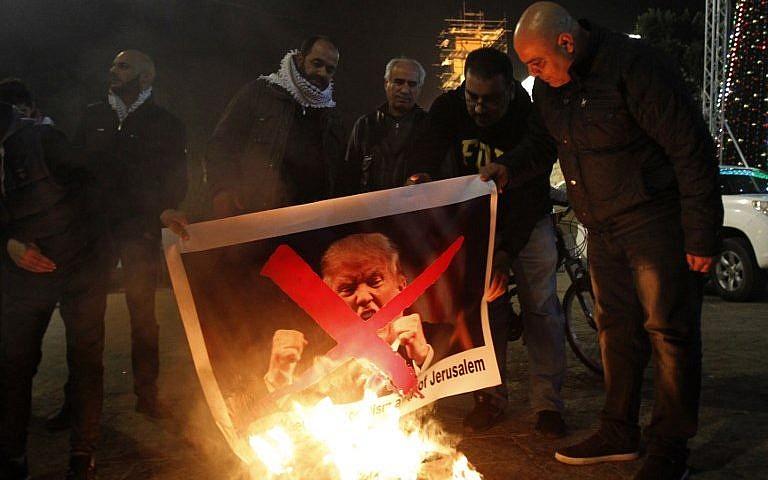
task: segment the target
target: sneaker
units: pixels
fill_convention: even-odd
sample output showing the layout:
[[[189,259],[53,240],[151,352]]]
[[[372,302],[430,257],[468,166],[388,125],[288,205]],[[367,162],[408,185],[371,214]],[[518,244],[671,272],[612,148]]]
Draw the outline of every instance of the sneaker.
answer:
[[[19,458],[5,460],[0,468],[0,480],[29,480],[31,479],[28,468],[27,457],[25,456]]]
[[[70,457],[69,468],[66,475],[65,480],[93,480],[96,478],[95,473],[95,461],[93,455],[83,454],[78,454]]]
[[[663,456],[655,455],[649,455],[641,468],[634,477],[634,480],[686,480],[689,476],[689,468],[684,460],[677,461]]]
[[[160,401],[158,397],[150,397],[147,396],[143,397],[138,397],[135,406],[135,411],[154,419],[162,419],[170,417],[170,411],[162,401]]]
[[[604,440],[598,432],[578,444],[558,450],[555,454],[556,460],[569,465],[588,465],[605,462],[631,461],[639,458],[639,453],[637,448],[622,448],[612,445]]]
[[[567,435],[567,428],[560,412],[548,410],[544,410],[537,413],[537,420],[534,428],[537,433],[549,438],[561,438]]]
[[[490,395],[479,393],[475,395],[475,405],[472,411],[469,412],[462,422],[465,429],[471,432],[481,432],[486,431],[500,422],[504,414],[504,409],[494,404]]]
[[[71,412],[69,406],[65,403],[60,410],[50,415],[44,423],[44,428],[50,432],[54,432],[66,430],[71,427]]]

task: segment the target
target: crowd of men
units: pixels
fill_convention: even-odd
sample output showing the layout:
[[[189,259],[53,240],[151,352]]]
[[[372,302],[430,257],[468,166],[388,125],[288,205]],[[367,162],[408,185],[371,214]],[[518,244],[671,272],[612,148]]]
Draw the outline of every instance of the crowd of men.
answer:
[[[712,140],[676,69],[646,44],[572,16],[556,3],[538,1],[525,11],[514,30],[514,50],[534,78],[533,101],[514,77],[511,59],[500,51],[483,47],[466,57],[464,84],[436,99],[428,112],[417,104],[426,73],[419,61],[398,56],[384,66],[385,104],[358,119],[347,139],[333,97],[333,80],[340,57],[339,47],[327,36],[313,36],[285,55],[277,71],[246,84],[231,100],[211,136],[206,155],[211,217],[218,218],[468,174],[495,180],[500,189],[493,279],[487,290],[492,334],[503,381],[510,328],[519,331],[508,290],[509,275],[515,274],[529,363],[531,407],[537,415],[535,431],[551,439],[567,435],[561,391],[565,369],[563,318],[557,295],[555,235],[550,221],[549,174],[559,157],[574,211],[589,231],[590,264],[605,377],[606,399],[597,433],[554,454],[559,461],[575,465],[638,459],[640,443],[639,412],[642,372],[652,356],[655,370],[655,404],[646,432],[647,457],[636,479],[686,479],[687,441],[696,434],[701,370],[700,322],[703,278],[717,250],[717,231],[723,217],[716,181],[717,167]],[[2,310],[0,326],[0,479],[29,479],[26,449],[32,384],[41,356],[41,341],[57,303],[66,328],[68,376],[63,407],[45,424],[51,429],[71,429],[71,457],[66,479],[93,479],[103,393],[104,318],[109,270],[119,261],[125,273],[125,293],[131,320],[133,379],[137,411],[156,418],[168,412],[158,397],[158,328],[154,310],[162,224],[186,238],[187,215],[178,208],[187,190],[185,129],[180,120],[153,102],[154,62],[144,53],[128,49],[114,58],[106,99],[88,107],[75,137],[69,142],[49,118],[37,111],[32,93],[16,78],[0,82],[0,136],[2,140]],[[463,422],[470,431],[488,430],[502,419],[507,403],[506,381],[499,386],[475,393],[475,405]]]

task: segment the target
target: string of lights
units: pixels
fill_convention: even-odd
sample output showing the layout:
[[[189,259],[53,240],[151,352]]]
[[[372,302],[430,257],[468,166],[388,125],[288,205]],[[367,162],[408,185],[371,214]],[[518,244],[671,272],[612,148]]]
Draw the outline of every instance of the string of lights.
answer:
[[[749,166],[768,170],[768,0],[740,0],[736,2],[733,29],[729,44],[728,61],[724,88],[725,92],[722,106],[727,121],[738,144],[737,150],[732,137],[726,135],[723,144],[723,163],[739,165],[744,164],[738,154],[739,148]]]

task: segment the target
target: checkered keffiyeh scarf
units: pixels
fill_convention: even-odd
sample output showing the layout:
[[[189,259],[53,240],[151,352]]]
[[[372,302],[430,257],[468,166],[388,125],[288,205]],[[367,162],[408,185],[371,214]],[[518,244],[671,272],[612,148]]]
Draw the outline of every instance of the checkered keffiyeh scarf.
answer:
[[[290,50],[282,60],[278,71],[269,75],[263,75],[258,78],[265,80],[270,83],[281,87],[287,91],[298,103],[304,107],[321,108],[332,108],[336,106],[335,102],[332,97],[333,91],[333,82],[330,83],[326,89],[322,91],[305,79],[298,70],[293,59],[299,53],[298,50]]]
[[[121,124],[127,117],[131,113],[140,107],[152,94],[152,87],[149,87],[140,93],[137,99],[130,107],[126,106],[122,99],[110,91],[108,95],[108,101],[111,107],[116,113]]]

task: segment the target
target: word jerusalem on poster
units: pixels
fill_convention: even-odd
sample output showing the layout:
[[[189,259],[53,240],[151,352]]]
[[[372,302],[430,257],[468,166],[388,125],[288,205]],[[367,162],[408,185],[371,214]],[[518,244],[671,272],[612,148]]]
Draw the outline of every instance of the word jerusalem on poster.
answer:
[[[246,438],[271,426],[291,405],[312,405],[322,399],[353,408],[367,398],[366,408],[375,414],[396,409],[402,415],[444,397],[500,384],[483,295],[491,276],[491,255],[494,243],[496,192],[494,184],[470,176],[193,224],[187,228],[191,239],[184,241],[166,229],[163,236],[166,259],[193,359],[210,411],[233,450],[247,462],[252,455]]]

